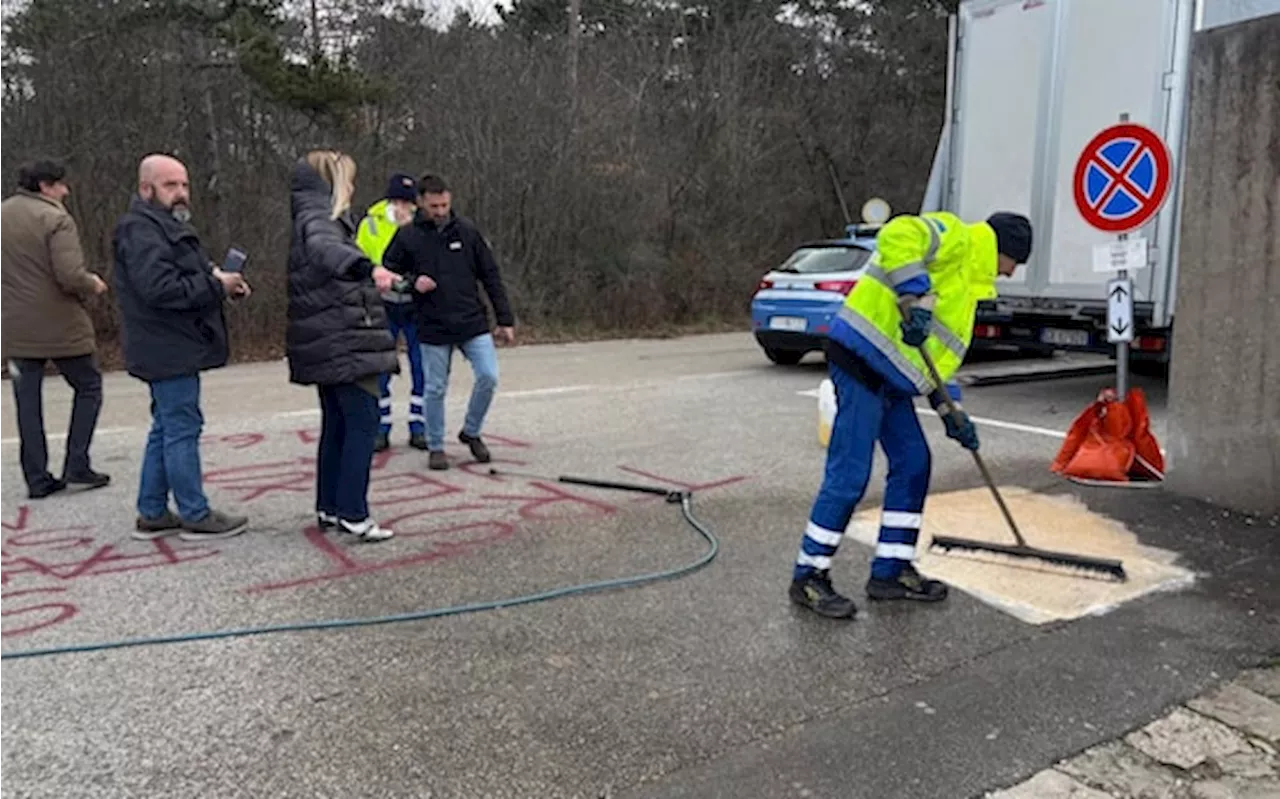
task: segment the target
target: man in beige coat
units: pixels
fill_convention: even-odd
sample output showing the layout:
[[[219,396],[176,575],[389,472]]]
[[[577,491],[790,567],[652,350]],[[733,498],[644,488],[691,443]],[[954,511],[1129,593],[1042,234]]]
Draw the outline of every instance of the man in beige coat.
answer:
[[[70,190],[65,181],[65,168],[57,162],[39,161],[21,168],[17,193],[0,203],[3,233],[0,243],[0,295],[4,307],[0,308],[0,347],[9,368],[17,409],[22,467],[30,498],[42,498],[76,484],[96,489],[108,485],[110,476],[92,470],[88,450],[102,404],[102,378],[95,362],[95,332],[84,302],[108,290],[105,282],[86,268],[75,222],[62,204]],[[56,479],[47,469],[48,456],[42,409],[42,381],[46,363],[51,360],[74,391],[74,397],[62,476]]]

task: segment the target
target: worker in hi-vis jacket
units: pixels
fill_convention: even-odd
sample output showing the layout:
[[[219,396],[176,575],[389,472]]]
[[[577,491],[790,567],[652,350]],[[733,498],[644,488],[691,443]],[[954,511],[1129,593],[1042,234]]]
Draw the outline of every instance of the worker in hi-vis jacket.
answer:
[[[829,440],[824,480],[813,504],[795,563],[789,593],[791,600],[826,617],[849,618],[856,614],[855,602],[833,590],[829,570],[843,534],[867,487],[877,440],[887,456],[888,469],[879,534],[865,594],[873,600],[902,599],[940,601],[948,596],[945,583],[923,577],[912,564],[930,480],[931,454],[916,414],[914,396],[926,396],[937,411],[947,390],[956,405],[956,414],[943,414],[947,435],[971,450],[979,448],[975,427],[959,404],[960,390],[950,379],[962,363],[971,340],[977,302],[994,297],[996,276],[1011,276],[1031,253],[1032,231],[1026,216],[1002,212],[970,225],[949,212],[897,216],[878,232],[877,252],[834,319],[825,348],[837,399],[837,412]],[[935,386],[920,354],[921,348],[929,354],[947,386]]]

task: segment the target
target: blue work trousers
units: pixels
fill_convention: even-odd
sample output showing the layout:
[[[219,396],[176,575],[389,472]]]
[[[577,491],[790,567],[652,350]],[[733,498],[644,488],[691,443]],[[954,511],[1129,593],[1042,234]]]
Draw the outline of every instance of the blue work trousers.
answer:
[[[413,303],[402,303],[384,302],[390,329],[394,342],[403,336],[407,345],[411,376],[411,384],[407,419],[410,435],[424,434],[425,420],[423,407],[424,375],[420,346],[418,341],[415,311]],[[392,427],[392,413],[391,374],[384,373],[379,379],[380,397],[379,401],[380,431],[383,435],[388,435]]]
[[[833,363],[829,368],[837,396],[837,412],[829,441],[824,480],[814,502],[794,568],[795,580],[829,569],[844,532],[868,485],[877,440],[883,449],[889,463],[878,541],[871,569],[873,579],[895,579],[913,558],[930,478],[931,455],[914,407],[913,397],[884,386],[873,388]]]

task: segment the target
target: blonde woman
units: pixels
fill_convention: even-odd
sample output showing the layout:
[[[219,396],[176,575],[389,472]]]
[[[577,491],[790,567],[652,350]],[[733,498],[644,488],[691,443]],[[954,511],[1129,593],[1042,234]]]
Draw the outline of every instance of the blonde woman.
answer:
[[[364,540],[383,540],[392,536],[392,531],[378,525],[369,514],[367,499],[370,469],[379,427],[379,376],[399,373],[398,359],[379,292],[389,291],[397,275],[371,261],[354,242],[355,222],[350,210],[357,168],[349,155],[319,149],[310,153],[294,167],[291,189],[292,234],[288,266],[288,320],[286,341],[291,383],[317,385],[323,418],[317,456],[316,514],[321,529],[336,529]]]

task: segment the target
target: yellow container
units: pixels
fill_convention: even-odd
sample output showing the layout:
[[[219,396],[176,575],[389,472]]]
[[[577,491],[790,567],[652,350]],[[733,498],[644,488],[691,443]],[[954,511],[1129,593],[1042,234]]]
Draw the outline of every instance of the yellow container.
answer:
[[[830,378],[826,378],[821,383],[818,396],[818,438],[821,446],[825,448],[829,443],[837,407],[834,385]]]

